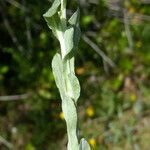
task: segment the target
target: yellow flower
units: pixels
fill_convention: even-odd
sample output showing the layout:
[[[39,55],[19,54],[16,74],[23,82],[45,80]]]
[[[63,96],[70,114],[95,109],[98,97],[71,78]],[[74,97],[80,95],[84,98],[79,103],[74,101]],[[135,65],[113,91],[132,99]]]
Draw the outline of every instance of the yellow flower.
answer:
[[[130,93],[130,99],[132,102],[136,101],[137,97],[136,94],[132,93],[131,95]]]
[[[96,146],[96,140],[94,138],[90,138],[88,141],[91,146],[94,147]]]
[[[64,120],[64,113],[62,111],[59,115],[60,119]]]
[[[86,109],[86,113],[89,117],[93,117],[94,115],[94,110],[92,106],[90,106]]]

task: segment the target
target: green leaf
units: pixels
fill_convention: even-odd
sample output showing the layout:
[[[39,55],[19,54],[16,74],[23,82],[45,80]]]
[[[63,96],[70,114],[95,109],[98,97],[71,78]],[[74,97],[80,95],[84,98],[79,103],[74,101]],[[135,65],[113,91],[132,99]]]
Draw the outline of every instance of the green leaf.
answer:
[[[52,17],[53,15],[57,13],[57,10],[61,3],[61,1],[59,0],[55,0],[52,5],[50,9],[43,15],[45,19]]]
[[[72,94],[72,97],[75,101],[76,103],[80,95],[80,85],[78,79],[75,75],[74,73],[70,73],[68,76],[68,77],[70,81]]]
[[[69,97],[65,95],[64,96],[62,102],[62,109],[64,113],[64,117],[66,121],[67,126],[68,142],[68,150],[79,150],[79,146],[77,137],[76,132],[77,134],[77,113],[76,106],[73,100]]]
[[[67,124],[68,142],[68,149],[70,149],[74,150],[79,149],[79,147],[78,140],[76,135],[77,125],[77,113],[75,101],[70,97],[68,96],[65,89],[66,89],[65,82],[65,74],[63,70],[63,65],[62,60],[60,54],[57,53],[54,57],[52,61],[52,65],[53,73],[55,78],[56,84],[59,89],[62,100],[62,107],[64,114],[65,119]],[[80,89],[79,83],[77,77],[72,73],[68,75],[68,78],[67,78],[71,85],[74,99],[76,99],[79,97]],[[73,148],[75,149],[72,149]]]
[[[66,87],[64,78],[63,74],[64,75],[63,69],[63,65],[62,60],[60,54],[57,53],[54,57],[52,61],[52,68],[56,84],[60,92],[61,98],[62,98],[66,91]]]
[[[66,55],[73,49],[74,45],[74,40],[73,42],[74,34],[74,29],[75,28],[71,27],[67,29],[64,34],[65,44],[67,51]]]
[[[58,40],[57,29],[58,31],[61,27],[60,22],[59,24],[60,20],[57,14],[53,16],[54,17],[48,18],[46,19],[48,27],[52,30],[53,33],[56,37]]]
[[[74,49],[77,49],[81,34],[81,32],[79,26],[80,13],[79,8],[78,8],[76,12],[72,15],[68,22],[71,23],[69,24],[73,26],[75,31],[74,32],[73,43],[74,41]]]
[[[60,0],[55,0],[52,5],[51,7],[43,16],[47,23],[49,28],[50,28],[56,37],[58,38],[57,33],[56,31],[59,30],[60,26],[61,28],[60,22],[60,18],[57,12],[58,8],[59,7],[61,3]]]
[[[77,49],[80,38],[81,32],[80,33],[80,28],[78,27],[69,27],[65,32],[64,34],[65,44],[67,50],[67,54],[66,52],[64,60],[65,61],[68,59],[72,58],[72,55],[75,55],[75,50]]]
[[[77,10],[71,17],[68,21],[70,25],[77,25],[79,22],[80,14],[79,7]]]
[[[91,149],[87,141],[83,138],[82,138],[80,142],[80,150],[91,150]]]

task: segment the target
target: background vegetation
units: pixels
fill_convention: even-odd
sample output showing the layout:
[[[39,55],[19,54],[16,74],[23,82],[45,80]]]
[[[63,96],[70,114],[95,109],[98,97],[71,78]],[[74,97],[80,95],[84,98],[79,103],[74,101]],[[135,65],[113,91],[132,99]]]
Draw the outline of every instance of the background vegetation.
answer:
[[[148,0],[80,0],[81,14],[81,22],[82,38],[80,42],[80,46],[76,56],[76,73],[81,83],[82,91],[79,103],[80,134],[86,137],[94,150],[149,150],[150,132],[150,69],[149,65],[150,61],[150,9]],[[52,150],[65,149],[66,145],[66,129],[61,110],[59,94],[55,84],[51,68],[51,61],[54,54],[59,49],[59,45],[48,28],[42,16],[50,6],[50,2],[46,0],[4,0],[0,2],[0,100],[0,150],[14,149],[19,150]],[[68,15],[72,14],[76,7],[75,1],[69,1],[68,10]]]

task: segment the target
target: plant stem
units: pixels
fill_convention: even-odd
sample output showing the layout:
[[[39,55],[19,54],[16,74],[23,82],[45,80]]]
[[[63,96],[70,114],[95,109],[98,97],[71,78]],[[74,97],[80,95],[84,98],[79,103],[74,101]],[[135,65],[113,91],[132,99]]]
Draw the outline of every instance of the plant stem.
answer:
[[[61,16],[60,16],[62,23],[63,31],[66,27],[66,7],[67,3],[66,0],[61,0]]]
[[[78,120],[77,113],[77,101],[79,97],[80,93],[80,87],[79,82],[76,76],[75,77],[74,64],[74,55],[73,57],[74,52],[77,48],[78,43],[80,35],[78,23],[79,11],[77,10],[72,16],[69,20],[67,20],[66,11],[67,0],[54,0],[54,2],[52,6],[44,16],[48,24],[48,25],[52,30],[54,34],[55,32],[60,43],[60,45],[61,51],[55,55],[52,61],[52,65],[53,73],[55,78],[56,84],[59,90],[62,101],[62,110],[64,114],[64,117],[66,122],[68,139],[68,144],[67,149],[70,150],[90,150],[88,143],[83,139],[79,142],[77,131],[77,124]],[[58,11],[59,7],[61,9]]]

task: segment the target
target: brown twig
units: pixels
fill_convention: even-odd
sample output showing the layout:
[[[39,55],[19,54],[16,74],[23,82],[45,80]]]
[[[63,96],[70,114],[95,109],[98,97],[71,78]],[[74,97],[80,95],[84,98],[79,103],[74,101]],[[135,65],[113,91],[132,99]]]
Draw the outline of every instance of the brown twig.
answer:
[[[22,44],[21,46],[16,36],[15,35],[14,31],[13,31],[9,22],[4,12],[6,11],[4,11],[2,6],[6,6],[5,5],[3,1],[0,1],[0,12],[2,16],[2,18],[4,22],[4,24],[13,42],[16,46],[20,52],[23,52],[23,49]]]
[[[106,55],[96,44],[85,35],[82,36],[82,37],[85,42],[91,47],[94,49],[92,50],[96,50],[94,51],[98,53],[97,54],[101,56],[105,62],[107,62],[111,67],[115,67],[116,66],[114,62],[107,56]]]
[[[28,94],[14,95],[0,96],[0,101],[13,101],[16,100],[14,101],[19,100],[23,100],[28,98],[32,95],[30,94],[26,93]]]

